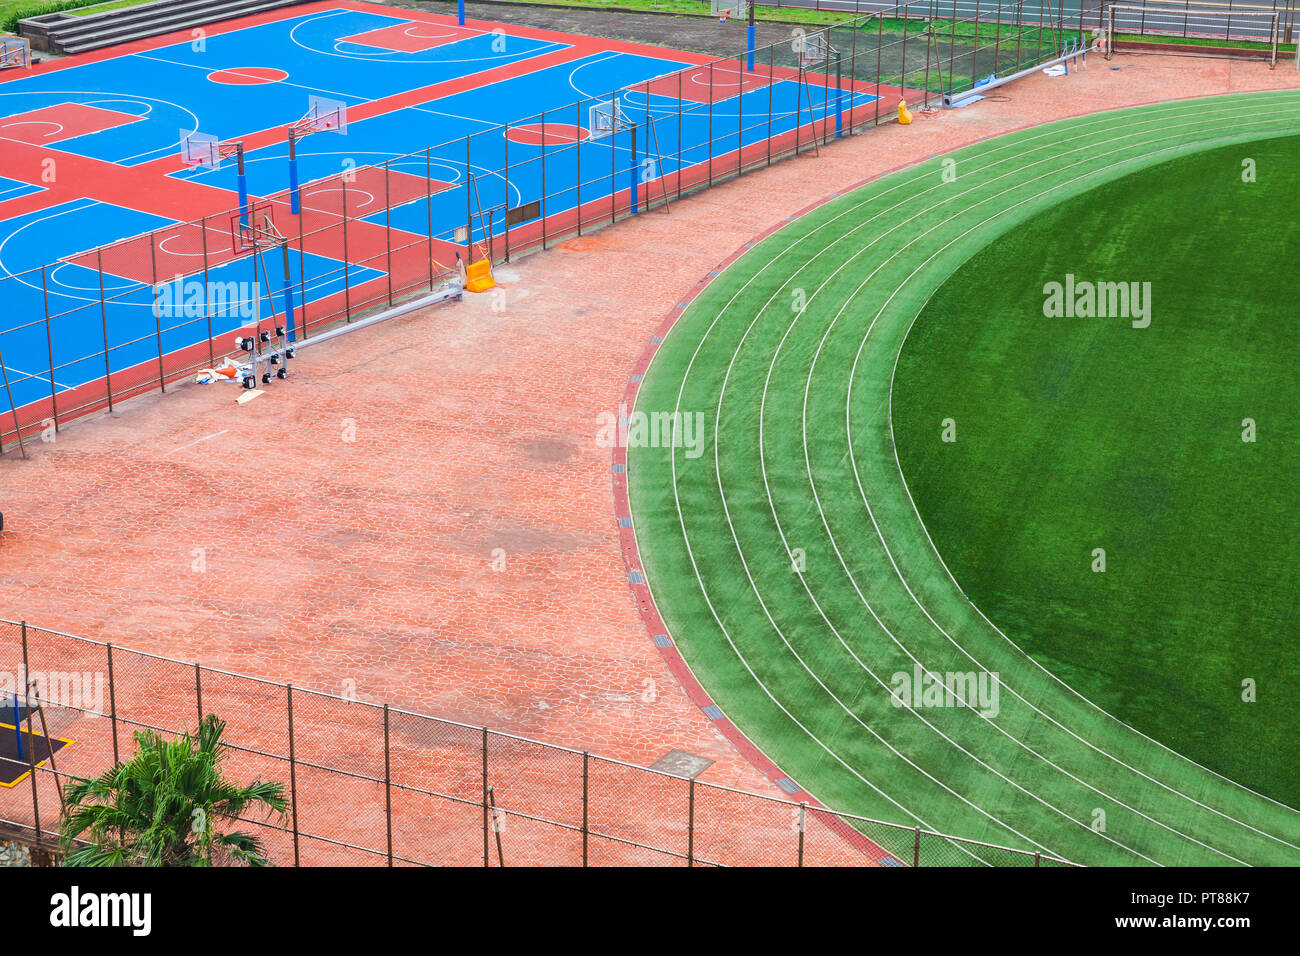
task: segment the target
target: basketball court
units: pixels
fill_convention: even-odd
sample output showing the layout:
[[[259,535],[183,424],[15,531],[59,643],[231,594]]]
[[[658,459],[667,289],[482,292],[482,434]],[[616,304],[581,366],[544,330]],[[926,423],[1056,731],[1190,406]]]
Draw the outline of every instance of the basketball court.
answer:
[[[0,75],[0,295],[6,304],[0,347],[13,405],[27,425],[123,391],[171,378],[205,356],[228,351],[232,333],[287,310],[280,291],[293,289],[299,309],[320,315],[345,296],[351,306],[393,293],[395,270],[422,271],[428,258],[444,267],[510,228],[563,230],[589,208],[619,200],[632,211],[671,181],[699,181],[715,168],[777,140],[836,128],[878,97],[825,67],[758,65],[637,44],[427,14],[342,1],[290,8]],[[176,315],[158,313],[159,290],[193,279],[244,290],[227,308]],[[251,219],[294,241],[294,255],[248,264]]]

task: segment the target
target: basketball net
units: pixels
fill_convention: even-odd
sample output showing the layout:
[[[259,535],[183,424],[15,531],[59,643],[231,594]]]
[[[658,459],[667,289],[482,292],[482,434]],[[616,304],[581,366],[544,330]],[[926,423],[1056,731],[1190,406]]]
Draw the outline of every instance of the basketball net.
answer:
[[[731,11],[728,9],[719,11],[719,17],[721,24],[726,22]]]

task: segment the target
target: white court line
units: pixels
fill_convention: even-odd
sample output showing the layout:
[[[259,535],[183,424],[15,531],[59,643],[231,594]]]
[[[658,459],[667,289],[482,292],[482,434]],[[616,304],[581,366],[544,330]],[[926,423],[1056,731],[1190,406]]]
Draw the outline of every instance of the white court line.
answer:
[[[31,372],[27,372],[12,365],[6,365],[9,371],[18,373],[25,377],[20,381],[35,380],[51,383],[50,375]],[[76,387],[69,385],[61,385],[54,381],[53,386],[56,390],[68,391]]]
[[[331,51],[315,48],[299,40],[295,34],[302,28],[316,21],[332,17],[351,14],[358,11],[339,10],[303,19],[289,31],[288,39],[294,45],[304,50],[321,55],[364,62],[385,62],[383,58],[402,55],[400,51],[388,51],[369,56],[344,53],[336,48],[345,41],[341,38],[334,38],[335,49]],[[571,45],[548,41],[525,52],[478,57],[459,58],[437,58],[390,60],[388,61],[403,64],[441,64],[490,62],[496,60],[517,60],[538,56],[545,52],[569,48]],[[528,41],[526,37],[510,37],[519,41]]]
[[[166,453],[161,457],[165,458],[175,453],[194,447],[199,444],[218,437],[228,433],[229,429],[220,430],[222,431],[207,435],[185,445],[177,447]]]
[[[434,109],[424,105],[417,105],[404,108],[447,117],[478,123],[489,127],[503,125],[495,121],[476,118]],[[434,103],[439,102],[440,98],[428,102]],[[386,115],[395,115],[393,114],[383,114]]]

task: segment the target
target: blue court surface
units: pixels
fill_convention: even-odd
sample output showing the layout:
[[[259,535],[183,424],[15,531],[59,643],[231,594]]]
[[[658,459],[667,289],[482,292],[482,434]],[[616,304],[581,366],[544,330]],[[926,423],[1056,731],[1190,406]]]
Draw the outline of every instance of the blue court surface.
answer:
[[[740,61],[523,28],[345,2],[309,4],[222,24],[201,37],[164,37],[5,75],[0,99],[0,350],[14,405],[31,424],[57,404],[61,414],[100,404],[106,394],[180,376],[229,351],[233,331],[284,318],[288,286],[300,329],[425,283],[461,255],[477,257],[489,236],[498,255],[507,224],[517,245],[544,229],[560,234],[597,206],[635,213],[676,185],[696,183],[783,138],[832,132],[878,96],[820,74],[764,65],[752,72]],[[291,248],[251,255],[239,226],[240,181],[234,144],[240,143],[253,222],[270,218]],[[186,165],[181,142],[191,133],[216,137],[223,158],[219,167]],[[290,130],[295,124],[300,210],[291,205]],[[346,116],[346,130],[303,128],[303,120]]]

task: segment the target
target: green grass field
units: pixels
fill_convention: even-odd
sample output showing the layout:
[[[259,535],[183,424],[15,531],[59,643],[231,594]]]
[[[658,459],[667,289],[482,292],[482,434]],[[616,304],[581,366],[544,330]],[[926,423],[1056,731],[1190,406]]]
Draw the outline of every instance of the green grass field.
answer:
[[[974,603],[1043,665],[1100,706],[1181,753],[1290,806],[1300,806],[1300,698],[1293,636],[1300,617],[1300,527],[1293,494],[1300,467],[1300,384],[1293,372],[1294,306],[1278,269],[1300,246],[1291,196],[1300,194],[1300,136],[1201,152],[1125,177],[1052,209],[984,249],[949,279],[922,312],[903,350],[894,390],[894,427],[902,467],[922,517],[950,569]],[[1043,286],[1070,273],[1082,278],[1151,282],[1152,325],[1138,330],[1122,319],[1045,319]],[[959,441],[943,444],[937,423],[949,416],[959,422]],[[1258,682],[1258,702],[1242,702],[1242,680]],[[1095,547],[1107,551],[1106,573],[1090,570]],[[1242,183],[1242,160],[1255,161],[1257,182]],[[1256,442],[1242,441],[1245,418],[1256,421]]]
[[[1271,722],[1275,741],[1295,736],[1280,683],[1293,667],[1276,652],[1287,596],[1280,592],[1251,649],[1198,631],[1234,587],[1235,575],[1276,571],[1279,592],[1293,590],[1292,546],[1228,566],[1286,528],[1259,529],[1285,514],[1285,410],[1295,393],[1277,381],[1230,387],[1233,374],[1278,378],[1285,358],[1279,314],[1238,316],[1248,284],[1272,276],[1249,300],[1272,294],[1297,232],[1285,213],[1243,226],[1262,201],[1238,181],[1244,156],[1272,176],[1300,130],[1300,91],[1171,102],[1044,125],[975,145],[875,181],[810,213],[750,250],[697,297],[661,346],[641,387],[635,411],[700,415],[703,445],[629,449],[629,475],[636,532],[649,581],[674,641],[720,707],[793,778],[833,808],[1098,864],[1300,863],[1300,814],[1285,804],[1285,767],[1235,783],[1257,745],[1244,721]],[[1150,329],[1042,316],[1044,277],[1115,268],[1138,248],[1150,265],[1095,278],[1158,281],[1161,269],[1197,273],[1180,292],[1159,284]],[[1225,234],[1273,242],[1270,265],[1227,278],[1190,267],[1202,255],[1224,262]],[[1193,694],[1272,662],[1257,678],[1277,699],[1250,715]],[[995,699],[962,684],[946,699],[900,700],[902,683],[948,673],[986,679]],[[1272,449],[1240,443],[1240,421],[1251,415],[1271,428]],[[1089,572],[1093,535],[1111,533],[1107,574]],[[1161,532],[1135,562],[1133,514]],[[1207,386],[1252,408],[1220,407],[1206,394],[1183,400],[1179,390]],[[1209,553],[1159,569],[1178,538]],[[958,442],[937,449],[941,418],[957,418]],[[1151,211],[1178,208],[1179,218],[1154,236]],[[1050,469],[1081,455],[1080,484]],[[1120,333],[1132,357],[1095,352]],[[1193,748],[1229,728],[1249,739]],[[1095,384],[1089,407],[1055,408]],[[1084,324],[1067,336],[1048,334],[1047,322]],[[980,415],[994,415],[1004,434],[981,433]],[[1214,587],[1194,577],[1218,557]],[[1194,637],[1122,631],[1125,623]],[[975,259],[995,256],[1001,284]],[[1033,335],[992,325],[1036,323]],[[1179,720],[1182,736],[1152,739]],[[1178,594],[1214,590],[1187,605]],[[1247,482],[1245,497],[1224,487]]]

